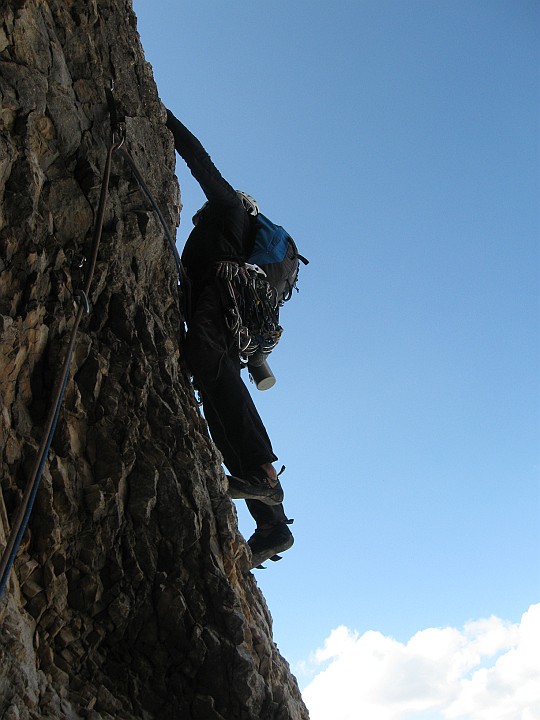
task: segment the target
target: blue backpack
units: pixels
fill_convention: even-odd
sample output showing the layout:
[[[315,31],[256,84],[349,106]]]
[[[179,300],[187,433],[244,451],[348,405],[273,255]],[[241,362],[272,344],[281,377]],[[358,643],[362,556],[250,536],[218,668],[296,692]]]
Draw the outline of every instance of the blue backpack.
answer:
[[[277,298],[280,305],[289,300],[297,281],[300,261],[307,265],[309,261],[300,255],[293,240],[284,228],[275,224],[260,212],[255,218],[255,239],[253,249],[248,262],[259,266],[266,274],[268,282],[274,287],[277,293]]]

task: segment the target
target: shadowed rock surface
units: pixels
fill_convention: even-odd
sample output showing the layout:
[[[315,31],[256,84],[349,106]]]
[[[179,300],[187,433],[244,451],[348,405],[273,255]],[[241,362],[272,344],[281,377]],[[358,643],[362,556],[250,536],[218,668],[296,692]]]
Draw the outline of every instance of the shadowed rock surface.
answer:
[[[179,335],[182,319],[175,266],[161,226],[122,158],[115,153],[102,241],[89,299],[91,311],[80,327],[63,406],[28,528],[0,606],[0,719],[36,718],[181,718],[203,720],[308,719],[296,682],[272,640],[272,619],[249,568],[249,551],[238,532],[235,509],[227,495],[219,456],[209,439],[182,362]],[[118,109],[125,122],[126,144],[174,233],[180,208],[173,147],[150,67],[145,61],[130,0],[0,0],[0,546],[2,550],[32,467],[75,315],[76,260],[89,256],[103,170],[111,133],[105,90],[113,78]]]

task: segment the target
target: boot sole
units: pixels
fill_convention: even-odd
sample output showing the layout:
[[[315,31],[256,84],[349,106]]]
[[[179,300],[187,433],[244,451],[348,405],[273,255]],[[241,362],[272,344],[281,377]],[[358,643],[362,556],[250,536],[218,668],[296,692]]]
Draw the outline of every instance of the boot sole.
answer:
[[[234,482],[238,479],[233,476],[227,475],[229,486],[229,493],[232,499],[248,499],[257,500],[263,503],[271,506],[280,505],[283,501],[284,495],[283,491],[276,488],[275,490],[267,490],[254,486],[244,487]]]
[[[252,565],[251,570],[258,567],[267,560],[271,560],[280,553],[284,552],[292,547],[294,543],[294,538],[291,533],[289,538],[279,545],[274,545],[273,547],[262,550],[257,553],[252,553]],[[281,559],[280,557],[275,559]]]

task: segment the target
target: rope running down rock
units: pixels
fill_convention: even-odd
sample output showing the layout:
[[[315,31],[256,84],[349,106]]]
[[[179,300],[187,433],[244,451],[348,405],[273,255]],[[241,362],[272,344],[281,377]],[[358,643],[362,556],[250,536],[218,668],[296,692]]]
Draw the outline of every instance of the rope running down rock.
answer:
[[[34,463],[32,474],[27,484],[11,529],[7,544],[0,560],[0,601],[3,595],[12,567],[29,520],[45,464],[56,427],[69,375],[78,329],[83,315],[89,312],[88,297],[95,270],[99,247],[101,240],[109,186],[113,153],[118,151],[131,169],[141,189],[149,200],[161,223],[173,254],[180,282],[183,287],[184,310],[187,317],[189,290],[187,277],[174,241],[168,229],[164,216],[143,179],[135,163],[127,151],[122,148],[124,141],[124,134],[119,125],[111,89],[106,91],[111,118],[112,133],[102,180],[99,204],[93,235],[90,263],[86,274],[84,287],[74,293],[78,308],[61,372],[57,382],[42,438]]]

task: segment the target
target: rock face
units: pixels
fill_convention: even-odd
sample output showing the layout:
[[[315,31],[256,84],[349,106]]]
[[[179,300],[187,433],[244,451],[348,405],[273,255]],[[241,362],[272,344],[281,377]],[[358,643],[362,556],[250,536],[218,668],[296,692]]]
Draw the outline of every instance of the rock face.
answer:
[[[179,336],[182,320],[176,271],[161,225],[118,152],[113,157],[109,197],[94,278],[89,295],[90,310],[79,329],[64,402],[32,514],[0,606],[0,718],[141,718],[219,720],[307,719],[296,682],[272,640],[271,618],[249,568],[248,550],[238,531],[234,507],[227,496],[219,457],[208,436],[183,364]],[[164,126],[165,114],[136,31],[136,20],[129,0],[0,0],[0,473],[0,547],[2,551],[36,455],[75,316],[80,258],[89,257],[103,171],[112,130],[104,89],[114,80],[117,109],[124,123],[126,143],[173,233],[180,209],[172,138]]]

